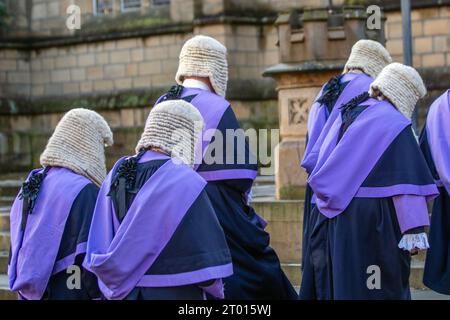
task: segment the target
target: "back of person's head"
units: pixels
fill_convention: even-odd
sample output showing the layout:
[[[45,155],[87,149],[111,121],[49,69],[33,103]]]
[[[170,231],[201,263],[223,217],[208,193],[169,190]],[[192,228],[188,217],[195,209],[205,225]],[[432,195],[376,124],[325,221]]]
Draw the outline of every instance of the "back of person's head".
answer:
[[[144,131],[136,147],[136,152],[138,153],[146,149],[155,148],[159,149],[168,154],[181,160],[188,165],[193,166],[200,136],[204,125],[203,119],[199,111],[191,104],[183,100],[169,100],[156,105],[151,111],[146,122]]]
[[[101,185],[106,176],[105,147],[113,144],[113,135],[109,126],[103,117],[97,113],[88,109],[79,108],[71,110],[65,114],[56,127],[54,132],[50,138],[45,149],[40,158],[41,165],[45,167],[50,166],[54,166],[68,168],[76,173],[86,177],[98,186]]]

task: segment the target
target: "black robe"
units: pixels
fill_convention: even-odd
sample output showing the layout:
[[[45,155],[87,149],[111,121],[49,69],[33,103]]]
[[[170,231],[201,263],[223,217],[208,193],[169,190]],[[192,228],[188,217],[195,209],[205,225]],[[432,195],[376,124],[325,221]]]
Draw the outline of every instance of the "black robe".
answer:
[[[225,298],[233,300],[282,299],[297,299],[298,295],[288,279],[282,270],[278,256],[270,246],[270,235],[264,230],[265,225],[255,211],[248,203],[248,198],[254,179],[226,179],[228,180],[209,181],[206,188],[206,192],[211,200],[219,221],[224,231],[231,254],[233,263],[234,274],[230,277],[224,279],[225,291]],[[256,171],[257,167],[247,141],[245,145],[245,163],[239,163],[237,160],[242,151],[237,149],[239,139],[235,136],[234,147],[234,159],[233,164],[227,163],[227,145],[232,141],[227,141],[223,145],[223,161],[219,164],[208,164],[203,161],[196,170],[200,173],[205,171],[243,169]],[[230,104],[223,114],[216,128],[225,138],[227,129],[237,130],[241,128]],[[176,94],[169,92],[169,99],[183,99],[196,106],[196,96],[183,94],[183,89],[179,85],[177,90],[172,89]],[[168,99],[167,95],[159,99],[159,103]]]
[[[199,238],[196,232],[200,228],[203,230],[217,230],[218,226],[217,221],[211,221],[208,215],[202,220],[201,213],[208,213],[212,211],[211,203],[205,190],[203,190],[191,206],[172,237],[170,241],[146,273],[153,275],[158,274],[177,273],[188,272],[192,270],[173,269],[171,262],[178,255],[177,252],[183,252],[183,256],[189,256],[190,250],[195,250],[202,247],[206,252],[210,247],[212,252],[215,248],[220,247],[222,243],[226,246],[222,232],[202,232],[201,234],[208,234],[209,239]],[[201,287],[207,287],[214,284],[214,280],[188,285],[169,287],[135,287],[124,300],[202,300],[206,298],[215,299],[204,291]],[[172,161],[165,159],[161,160],[152,160],[137,164],[136,175],[133,186],[130,190],[126,189],[126,195],[124,199],[120,194],[120,191],[112,184],[110,193],[114,207],[116,213],[120,212],[121,202],[125,199],[125,213],[129,209],[137,193],[159,168],[167,161]],[[210,263],[213,265],[226,264],[229,260],[229,252],[228,255],[216,256],[210,256],[210,261],[205,258],[202,263]],[[198,266],[199,261],[184,261],[185,266]],[[171,200],[176,201],[176,195],[168,195],[167,200]],[[122,215],[122,220],[125,216],[126,215]]]
[[[306,247],[302,282],[300,292],[300,299],[353,300],[364,299],[410,299],[409,279],[411,257],[408,251],[399,249],[398,245],[403,235],[400,229],[395,207],[392,197],[380,198],[371,198],[355,197],[341,214],[331,219],[320,213],[318,207],[313,208],[311,216],[316,218],[308,220],[309,236]],[[424,160],[410,126],[406,126],[385,151],[363,183],[360,187],[383,187],[401,184],[426,185],[433,184],[433,180]],[[340,134],[340,138],[346,130],[364,110],[365,106],[357,106],[344,113]],[[380,269],[380,289],[370,287],[371,276],[374,272],[374,268]],[[405,233],[423,233],[423,228],[416,228]]]
[[[439,293],[450,295],[450,197],[445,187],[439,187],[439,196],[435,199],[433,204],[429,237],[430,247],[427,252],[423,281],[426,286]],[[428,142],[426,127],[424,127],[420,139],[420,145],[423,153],[435,180],[438,181],[439,177],[433,160]]]

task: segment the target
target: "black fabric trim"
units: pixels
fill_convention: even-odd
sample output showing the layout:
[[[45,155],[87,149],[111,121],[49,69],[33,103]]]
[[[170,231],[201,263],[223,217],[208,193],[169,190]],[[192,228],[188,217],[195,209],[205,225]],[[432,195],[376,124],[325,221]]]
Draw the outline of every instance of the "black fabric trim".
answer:
[[[338,141],[340,141],[344,134],[351,125],[357,118],[368,106],[361,104],[368,100],[370,96],[369,96],[368,92],[365,92],[353,98],[347,103],[340,107],[341,110],[342,122],[339,132]]]
[[[316,101],[321,104],[326,106],[327,110],[331,113],[332,110],[335,104],[342,92],[350,81],[345,82],[343,83],[341,82],[343,75],[341,74],[330,79],[325,86],[322,92],[322,95]]]

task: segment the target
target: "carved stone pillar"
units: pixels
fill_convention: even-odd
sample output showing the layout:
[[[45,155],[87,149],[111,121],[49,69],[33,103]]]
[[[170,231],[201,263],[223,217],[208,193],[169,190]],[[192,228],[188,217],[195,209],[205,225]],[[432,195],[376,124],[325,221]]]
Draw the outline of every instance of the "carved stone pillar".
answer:
[[[363,7],[345,7],[331,11],[326,8],[312,8],[280,15],[276,23],[278,27],[280,63],[265,70],[264,75],[272,77],[277,81],[281,141],[276,150],[276,193],[277,199],[302,199],[307,179],[307,174],[300,166],[306,144],[307,122],[309,110],[322,85],[333,76],[341,72],[353,44],[359,39],[371,38],[384,43],[383,29],[372,31],[366,30],[366,14]]]

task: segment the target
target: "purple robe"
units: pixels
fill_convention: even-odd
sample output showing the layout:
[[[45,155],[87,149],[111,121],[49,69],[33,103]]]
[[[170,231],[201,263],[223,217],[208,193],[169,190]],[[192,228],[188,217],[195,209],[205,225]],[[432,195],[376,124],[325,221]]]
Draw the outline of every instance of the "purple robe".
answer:
[[[334,122],[338,117],[340,113],[339,107],[349,101],[354,97],[363,92],[367,92],[373,80],[371,77],[365,74],[347,73],[342,78],[341,82],[349,82],[344,89],[337,100],[330,114],[328,114],[328,110],[318,102],[315,102],[311,108],[310,114],[308,118],[308,141],[303,160],[301,164],[310,175],[316,165],[320,149],[330,129]]]
[[[440,178],[437,182],[438,186],[442,186],[450,193],[450,128],[449,122],[450,116],[450,107],[449,103],[450,95],[450,90],[447,90],[444,94],[439,97],[431,106],[428,113],[426,124],[426,126],[428,141],[435,166]]]
[[[18,292],[23,298],[31,300],[41,299],[51,276],[65,269],[74,263],[76,256],[86,251],[86,243],[79,243],[75,252],[57,261],[56,260],[67,219],[74,201],[80,192],[90,181],[86,178],[75,173],[66,168],[52,167],[48,172],[40,188],[36,203],[26,222],[26,227],[23,232],[21,226],[22,220],[23,200],[17,195],[11,210],[11,255],[8,270],[10,289]],[[33,174],[42,172],[44,169],[36,169],[31,172],[28,180]]]
[[[309,222],[310,232],[306,249],[300,298],[307,299],[410,299],[409,279],[411,258],[409,252],[397,247],[404,233],[423,232],[423,227],[429,224],[426,201],[437,195],[437,189],[411,128],[411,123],[390,103],[370,98],[366,93],[357,96],[339,109],[340,115],[333,124],[320,149],[317,164],[310,176],[309,183],[316,196],[316,205],[312,215],[315,219]],[[373,290],[366,285],[372,266],[377,266],[380,271],[380,290]]]
[[[241,128],[240,127],[228,101],[222,97],[206,90],[194,88],[190,88],[178,87],[183,89],[174,98],[186,100],[194,105],[202,115],[205,125],[203,130],[202,143],[202,153],[201,157],[196,157],[196,171],[207,181],[218,181],[244,179],[253,181],[257,175],[257,164],[254,155],[252,155],[246,142],[243,156],[243,160],[245,156],[245,163],[237,163],[237,160],[232,163],[226,163],[227,145],[230,141],[226,141],[226,130],[232,129],[236,130]],[[224,140],[224,148],[223,152],[224,156],[222,163],[218,164],[209,164],[205,163],[204,158],[217,130],[220,132]],[[158,99],[157,104],[167,99],[171,99],[170,92]],[[242,152],[241,150],[237,150],[235,145],[235,154]],[[248,189],[252,186],[250,182]],[[254,160],[253,164],[250,160]]]
[[[341,105],[346,103],[354,97],[363,92],[367,92],[373,79],[369,76],[365,74],[353,73],[347,73],[336,77],[327,82],[319,93],[309,113],[307,130],[308,130],[307,142],[303,160],[301,164],[306,170],[309,175],[315,166],[320,148],[333,123],[339,115]],[[309,184],[306,185],[305,198],[303,215],[302,254],[302,261],[304,261],[304,257],[311,228],[309,227],[310,221],[316,219],[310,215],[315,205],[315,197]],[[327,94],[332,98],[326,98]]]
[[[166,156],[158,153],[147,151],[140,162],[168,159],[145,183],[136,195],[123,220],[120,223],[115,212],[113,202],[109,196],[113,176],[124,158],[118,161],[104,182],[100,191],[91,228],[84,267],[98,276],[100,288],[106,298],[111,299],[123,299],[136,287],[150,287],[155,288],[184,286],[212,280],[219,280],[232,274],[231,259],[227,259],[229,252],[223,236],[223,246],[198,257],[197,265],[192,265],[189,272],[178,272],[151,274],[151,269],[165,248],[169,245],[186,214],[204,189],[206,182],[190,168],[181,164],[177,164]],[[225,256],[224,263],[205,266],[203,262],[208,256]],[[216,286],[209,293],[216,292],[219,298],[223,295],[223,288],[220,281],[216,281]],[[217,229],[209,232],[221,232],[216,219],[214,212],[204,212],[207,217],[217,224]],[[173,270],[183,264],[183,260],[189,257],[173,257]],[[177,201],[168,201],[168,195],[175,195]],[[207,239],[208,234],[197,234],[197,236]]]
[[[430,248],[427,252],[423,281],[426,286],[442,294],[450,295],[450,187],[450,127],[449,123],[450,117],[450,90],[446,90],[439,98],[434,101],[429,110],[426,123],[421,135],[421,147],[432,173],[439,188],[440,196],[434,200],[429,235]]]
[[[396,197],[404,195],[409,196],[418,196],[420,204],[426,203],[422,199],[431,200],[438,194],[437,189],[434,183],[422,185],[410,184],[395,184],[379,187],[363,187],[363,183],[369,175],[383,154],[394,140],[411,123],[389,103],[371,98],[363,103],[368,107],[347,130],[341,140],[338,142],[339,131],[343,121],[339,116],[332,126],[320,150],[317,164],[308,181],[317,197],[316,204],[322,214],[329,218],[333,218],[342,213],[354,197],[369,198],[377,198]],[[419,210],[401,210],[398,214],[399,224],[403,232],[416,227],[429,225],[428,212],[425,205],[421,205]],[[397,206],[401,208],[401,202]]]
[[[244,150],[238,150],[236,142],[233,147],[228,144],[236,141],[227,139],[223,145],[222,156],[222,163],[208,163],[206,155],[212,152],[213,146],[211,133],[221,134],[225,140],[227,130],[237,130],[241,129],[229,102],[222,97],[206,90],[174,86],[169,92],[159,99],[157,103],[172,99],[182,99],[191,103],[200,111],[206,124],[203,139],[203,158],[200,164],[195,169],[208,183],[206,191],[213,205],[215,212],[224,231],[233,261],[234,275],[225,279],[225,298],[234,300],[279,299],[297,299],[297,294],[282,269],[278,258],[275,252],[270,246],[270,235],[264,230],[267,223],[249,204],[249,196],[253,182],[257,175],[258,165],[246,141]],[[230,147],[233,151],[234,157],[232,163],[226,162],[231,156]],[[238,155],[246,159],[242,162],[237,162]]]

